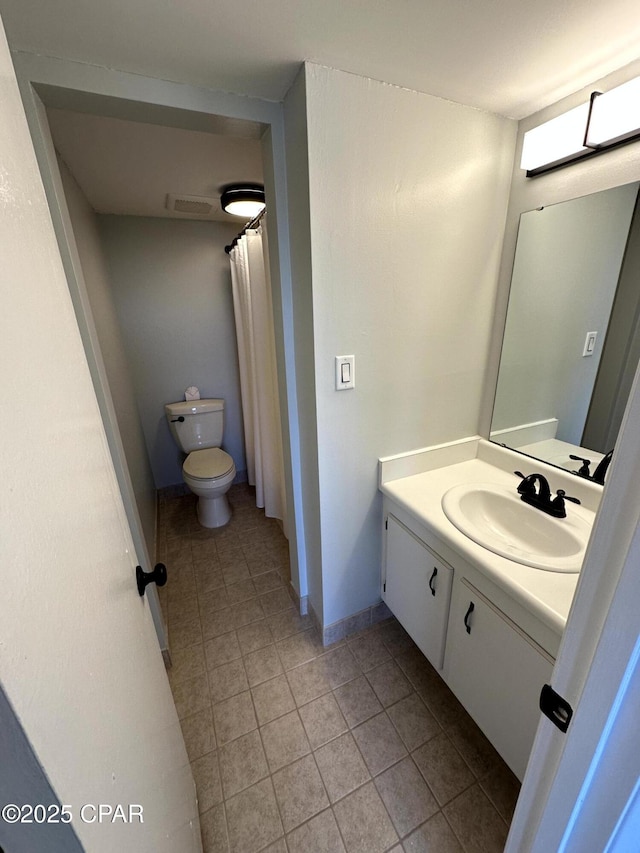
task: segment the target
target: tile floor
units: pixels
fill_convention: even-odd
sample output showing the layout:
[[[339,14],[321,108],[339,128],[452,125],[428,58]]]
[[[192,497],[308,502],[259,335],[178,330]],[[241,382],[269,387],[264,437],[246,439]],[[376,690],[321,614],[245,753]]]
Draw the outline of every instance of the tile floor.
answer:
[[[492,853],[502,851],[519,788],[517,781],[396,620],[388,620],[325,649],[309,617],[300,617],[288,593],[288,546],[276,523],[255,507],[251,488],[235,485],[229,493],[235,514],[224,530],[208,531],[198,526],[192,495],[160,500],[160,550],[170,572],[161,600],[167,614],[173,663],[170,679],[197,787],[205,853],[385,853]]]

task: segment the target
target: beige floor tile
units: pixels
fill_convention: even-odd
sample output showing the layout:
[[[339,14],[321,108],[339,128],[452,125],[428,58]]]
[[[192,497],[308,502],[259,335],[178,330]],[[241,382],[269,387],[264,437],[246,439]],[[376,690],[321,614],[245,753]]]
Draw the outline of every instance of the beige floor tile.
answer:
[[[209,671],[209,685],[211,700],[214,704],[248,690],[249,686],[242,658],[220,666]]]
[[[263,619],[238,628],[236,633],[243,656],[274,642],[267,620]]]
[[[383,712],[353,729],[352,733],[361,752],[371,774],[375,776],[399,760],[407,754],[405,747],[387,715]]]
[[[232,605],[238,604],[255,597],[257,595],[255,587],[251,579],[245,579],[226,587],[229,604]]]
[[[272,785],[271,779],[266,779],[225,801],[231,853],[256,853],[283,835],[283,829]]]
[[[399,667],[391,660],[368,671],[366,676],[383,707],[387,707],[394,704],[403,698],[414,692],[412,687],[403,674]]]
[[[224,609],[213,613],[208,613],[205,619],[202,620],[202,633],[205,640],[211,639],[229,633],[235,629],[235,622],[233,612],[231,608]]]
[[[345,853],[345,848],[341,838],[335,818],[331,809],[327,809],[296,829],[287,836],[287,841],[289,853]]]
[[[346,722],[332,693],[328,693],[299,708],[299,712],[310,743],[314,750],[318,747],[346,732],[348,728]]]
[[[407,748],[411,752],[442,731],[439,725],[418,694],[414,692],[387,709],[387,713]]]
[[[279,613],[274,614],[268,617],[268,623],[273,637],[276,641],[284,639],[293,635],[309,629],[313,627],[313,621],[309,615],[300,615],[291,601],[289,608]]]
[[[172,652],[171,657],[172,666],[168,671],[169,679],[172,685],[203,675],[205,671],[205,660],[203,646],[202,644],[197,644],[183,649],[179,649]]]
[[[206,665],[207,669],[212,670],[219,666],[241,658],[241,650],[235,630],[230,632],[208,640],[204,644],[204,652]]]
[[[224,805],[220,804],[215,806],[200,816],[200,821],[203,845],[203,853],[228,853],[229,845]]]
[[[430,740],[414,752],[412,756],[427,783],[441,805],[445,804],[461,793],[475,781],[473,774],[455,748],[444,733]]]
[[[285,832],[290,831],[329,806],[328,798],[314,759],[312,755],[307,755],[273,774],[273,784],[280,811]]]
[[[408,757],[391,767],[375,778],[374,783],[389,813],[398,835],[402,838],[438,812],[439,806],[411,758]]]
[[[476,784],[460,795],[443,809],[445,816],[465,850],[469,853],[502,853],[507,837],[507,826],[480,787]]]
[[[292,600],[286,588],[282,587],[261,595],[260,599],[265,615],[268,616],[291,609]]]
[[[500,814],[507,822],[511,822],[520,791],[520,784],[518,780],[508,767],[503,763],[491,770],[485,777],[480,780],[480,785]]]
[[[196,562],[194,565],[194,571],[197,594],[200,596],[211,593],[224,585],[224,581],[222,573],[217,563],[214,565],[210,562]]]
[[[348,641],[348,646],[353,653],[361,668],[365,672],[392,659],[382,640],[376,632],[370,631],[364,635]]]
[[[221,562],[221,569],[224,581],[228,585],[230,585],[250,578],[250,573],[246,562],[242,558],[227,564]]]
[[[195,644],[201,644],[203,641],[203,635],[200,618],[198,617],[186,623],[179,623],[176,625],[169,624],[168,631],[171,653],[172,655],[178,650],[188,647]]]
[[[215,730],[218,744],[220,746],[257,728],[257,723],[251,693],[247,691],[217,704],[213,706],[213,714]]]
[[[203,622],[209,618],[213,614],[221,610],[227,609],[230,605],[229,597],[227,592],[227,588],[223,586],[215,589],[207,593],[199,594],[198,598],[201,618]]]
[[[276,570],[267,572],[253,577],[253,581],[257,594],[260,596],[277,589],[285,587],[284,582]],[[291,604],[291,600],[289,598],[289,605]]]
[[[330,691],[331,686],[327,677],[323,659],[319,657],[288,671],[287,676],[293,694],[297,704],[301,706]]]
[[[193,761],[215,749],[216,744],[211,707],[208,703],[203,710],[182,720],[181,727],[189,759]]]
[[[371,687],[363,675],[334,690],[334,694],[349,726],[352,728],[381,711],[382,707]]]
[[[175,625],[191,621],[199,616],[198,599],[194,589],[193,594],[173,601],[169,596],[168,605],[168,619],[169,623]]]
[[[314,754],[331,802],[334,803],[370,779],[370,775],[354,740],[350,733],[346,733],[316,750]]]
[[[424,824],[412,833],[409,837],[404,840],[404,849],[406,853],[464,853],[463,849],[454,834],[442,813],[438,812]]]
[[[224,745],[219,752],[220,773],[224,794],[227,799],[261,780],[269,775],[266,759],[259,732],[255,730]]]
[[[390,619],[380,624],[378,628],[378,635],[382,640],[389,653],[394,657],[411,650],[415,648],[415,645],[410,637],[399,623],[394,619]]]
[[[446,730],[450,739],[461,754],[478,779],[484,777],[492,770],[503,765],[502,760],[495,749],[471,718],[467,717],[466,719],[455,724]]]
[[[196,788],[200,813],[204,813],[214,806],[222,802],[223,798],[217,752],[214,750],[191,762],[191,766]]]
[[[259,725],[263,726],[267,723],[292,711],[296,707],[294,699],[285,676],[281,675],[251,689]]]
[[[322,655],[323,665],[325,669],[326,676],[332,689],[334,689],[357,678],[362,674],[362,670],[357,663],[348,645],[344,644]]]
[[[311,749],[299,716],[297,712],[291,712],[263,726],[260,730],[269,766],[272,773],[286,765],[309,753]]]
[[[324,650],[318,634],[315,629],[311,629],[279,641],[275,644],[282,663],[285,670],[291,669],[317,657]]]
[[[244,658],[244,662],[248,680],[251,688],[263,682],[271,679],[282,673],[283,669],[274,644],[247,654]]]
[[[210,703],[208,683],[206,673],[173,685],[172,690],[175,704],[179,719],[181,720],[206,708]]]
[[[334,813],[347,849],[348,853],[382,853],[394,844],[398,839],[385,807],[372,782],[370,782],[347,796],[334,806]]]
[[[257,597],[235,605],[231,608],[234,615],[234,619],[236,628],[263,619],[264,615],[260,602]]]

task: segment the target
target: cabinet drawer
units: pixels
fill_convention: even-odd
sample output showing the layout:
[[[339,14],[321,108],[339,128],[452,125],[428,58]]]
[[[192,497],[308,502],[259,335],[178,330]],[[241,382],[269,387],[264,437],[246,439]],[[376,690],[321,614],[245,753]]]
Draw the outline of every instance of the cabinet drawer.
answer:
[[[554,662],[550,656],[479,592],[464,578],[455,583],[452,599],[447,646],[446,679],[450,687],[519,779],[523,778],[540,715],[539,697],[542,686],[550,680]]]
[[[453,575],[453,570],[432,552],[408,529],[390,514],[386,521],[385,575],[382,596],[386,604],[434,667],[442,669]]]

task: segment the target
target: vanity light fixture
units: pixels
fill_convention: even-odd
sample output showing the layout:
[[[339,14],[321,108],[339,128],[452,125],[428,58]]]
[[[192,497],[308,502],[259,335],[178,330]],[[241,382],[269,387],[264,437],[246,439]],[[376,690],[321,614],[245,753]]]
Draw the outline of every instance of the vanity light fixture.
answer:
[[[598,154],[624,144],[640,139],[640,76],[607,92],[593,92],[589,101],[525,133],[523,143],[521,166],[527,177],[533,177]]]
[[[246,220],[250,220],[256,217],[265,207],[265,197],[263,185],[250,183],[239,183],[225,186],[220,197],[221,208],[228,214],[242,217]]]

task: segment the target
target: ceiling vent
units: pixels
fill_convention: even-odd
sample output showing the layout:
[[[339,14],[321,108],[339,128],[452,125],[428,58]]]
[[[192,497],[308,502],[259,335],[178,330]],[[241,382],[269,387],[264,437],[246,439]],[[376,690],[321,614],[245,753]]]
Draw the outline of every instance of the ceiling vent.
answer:
[[[177,213],[207,217],[211,217],[219,212],[219,198],[214,198],[177,194],[167,194],[166,201],[166,208]]]

